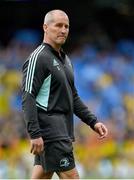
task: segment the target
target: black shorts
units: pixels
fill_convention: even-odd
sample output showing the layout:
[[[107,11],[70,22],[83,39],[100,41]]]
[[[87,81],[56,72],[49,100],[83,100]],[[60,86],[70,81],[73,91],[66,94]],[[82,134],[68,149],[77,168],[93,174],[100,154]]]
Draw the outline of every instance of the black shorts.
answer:
[[[45,143],[45,147],[43,152],[41,154],[37,155],[35,155],[35,158],[34,165],[41,165],[43,168],[45,172],[58,172],[70,170],[74,168],[75,167],[75,163],[74,159],[73,150],[72,142],[67,140],[61,140],[57,141]]]

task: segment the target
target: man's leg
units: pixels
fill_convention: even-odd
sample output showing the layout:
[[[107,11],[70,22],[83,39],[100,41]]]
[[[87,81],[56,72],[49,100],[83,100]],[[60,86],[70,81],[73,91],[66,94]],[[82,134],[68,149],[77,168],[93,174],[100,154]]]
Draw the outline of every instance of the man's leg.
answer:
[[[72,169],[67,171],[59,172],[57,172],[58,175],[60,179],[79,179],[79,175],[77,169],[75,168]]]
[[[49,172],[45,173],[41,165],[35,165],[33,169],[31,179],[51,179],[53,175],[53,172]]]

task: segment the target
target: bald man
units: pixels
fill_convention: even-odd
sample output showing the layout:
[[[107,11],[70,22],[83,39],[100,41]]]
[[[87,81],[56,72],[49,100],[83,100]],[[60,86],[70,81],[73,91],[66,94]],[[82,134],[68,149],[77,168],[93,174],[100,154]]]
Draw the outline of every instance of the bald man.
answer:
[[[73,113],[77,116],[85,123],[91,127],[94,131],[98,133],[101,139],[105,138],[108,132],[106,126],[102,123],[98,121],[95,115],[93,115],[83,103],[77,93],[74,83],[74,78],[72,65],[70,59],[61,48],[61,47],[65,42],[68,36],[69,30],[69,19],[66,13],[61,10],[52,10],[46,14],[43,25],[44,35],[43,43],[38,47],[35,50],[28,58],[23,65],[23,82],[22,86],[23,94],[23,101],[22,101],[24,116],[31,143],[31,151],[35,156],[34,166],[31,178],[34,179],[51,179],[55,171],[61,179],[79,179],[79,176],[75,166],[72,143],[74,140]]]

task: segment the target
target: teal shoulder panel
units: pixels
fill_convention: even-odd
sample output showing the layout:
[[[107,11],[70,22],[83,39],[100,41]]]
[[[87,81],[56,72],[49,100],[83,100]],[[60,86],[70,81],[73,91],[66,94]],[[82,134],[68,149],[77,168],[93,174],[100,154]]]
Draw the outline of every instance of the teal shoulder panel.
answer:
[[[48,102],[50,93],[51,79],[51,73],[44,81],[36,98],[36,103],[37,101],[38,105],[42,105],[39,107],[44,107],[46,110],[48,106]]]

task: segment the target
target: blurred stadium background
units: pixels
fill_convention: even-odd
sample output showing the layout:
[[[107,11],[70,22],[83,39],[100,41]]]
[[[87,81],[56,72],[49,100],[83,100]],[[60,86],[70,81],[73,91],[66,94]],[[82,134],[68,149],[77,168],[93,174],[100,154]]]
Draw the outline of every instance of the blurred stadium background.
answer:
[[[43,35],[42,26],[45,13],[50,10],[55,9],[61,9],[66,11],[70,18],[70,35],[66,44],[64,47],[69,54],[74,65],[76,86],[81,97],[91,111],[95,113],[101,121],[105,123],[109,129],[109,137],[103,141],[99,141],[97,135],[88,127],[75,117],[75,127],[76,141],[74,146],[74,150],[76,158],[76,162],[81,178],[134,178],[134,86],[134,0],[92,0],[76,1],[40,0],[36,1],[24,0],[1,0],[0,3],[0,178],[13,178],[20,179],[29,178],[33,164],[33,157],[29,151],[29,144],[28,137],[23,119],[21,107],[21,67],[26,58],[35,47],[42,42]]]

